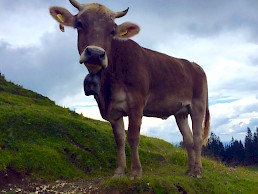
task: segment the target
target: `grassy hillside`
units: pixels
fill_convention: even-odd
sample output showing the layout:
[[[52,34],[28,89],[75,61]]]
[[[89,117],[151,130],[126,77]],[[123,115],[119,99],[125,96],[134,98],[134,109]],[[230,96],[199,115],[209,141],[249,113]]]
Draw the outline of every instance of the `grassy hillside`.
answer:
[[[203,178],[197,179],[183,175],[187,169],[187,157],[186,152],[162,140],[142,136],[139,150],[143,168],[144,175],[142,179],[133,181],[126,178],[118,180],[109,178],[115,168],[116,153],[112,130],[108,123],[88,119],[69,110],[55,105],[56,104],[47,98],[9,82],[8,82],[0,75],[0,186],[16,179],[21,179],[25,177],[30,180],[36,181],[43,180],[54,181],[58,179],[69,180],[73,181],[76,180],[85,181],[85,185],[89,181],[99,180],[100,193],[103,193],[116,190],[131,193],[258,193],[258,173],[257,168],[248,169],[244,168],[229,168],[219,163],[203,158],[204,167]],[[128,144],[126,148],[127,155],[131,155]],[[127,164],[130,166],[130,157]]]

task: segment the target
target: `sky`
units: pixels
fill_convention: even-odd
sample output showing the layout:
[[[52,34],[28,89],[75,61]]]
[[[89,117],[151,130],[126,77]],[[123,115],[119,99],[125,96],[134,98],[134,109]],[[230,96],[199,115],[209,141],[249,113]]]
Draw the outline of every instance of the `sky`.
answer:
[[[258,0],[218,0],[214,1],[196,0],[108,0],[99,0],[97,2],[105,5],[115,11],[121,11],[130,8],[126,16],[115,20],[117,24],[129,21],[136,23],[141,27],[140,33],[132,39],[142,46],[180,58],[184,58],[197,63],[202,66],[207,75],[209,91],[209,105],[211,116],[211,131],[218,135],[222,141],[229,141],[233,138],[240,140],[244,140],[248,126],[253,132],[258,125]],[[96,102],[93,97],[85,97],[83,89],[83,81],[88,72],[84,66],[79,63],[79,55],[77,49],[77,31],[72,28],[65,28],[64,34],[60,31],[57,22],[49,15],[49,6],[65,6],[73,15],[77,14],[77,10],[66,0],[0,0],[0,15],[1,19],[0,26],[0,72],[5,74],[6,79],[48,97],[62,107],[68,107],[90,118],[101,119]],[[144,117],[142,123],[141,134],[160,138],[170,142],[179,142],[183,139],[172,116],[165,120]],[[87,3],[87,1],[80,0],[81,3]]]

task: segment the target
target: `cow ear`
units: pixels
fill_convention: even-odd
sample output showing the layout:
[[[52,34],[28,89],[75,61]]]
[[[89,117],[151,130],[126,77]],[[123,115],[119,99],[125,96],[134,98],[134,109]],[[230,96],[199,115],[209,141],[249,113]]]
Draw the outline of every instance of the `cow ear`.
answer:
[[[133,36],[139,33],[140,29],[141,28],[137,25],[133,23],[129,22],[124,22],[126,23],[122,23],[122,24],[117,26],[117,28],[115,37],[125,39],[131,38]]]
[[[66,9],[62,7],[58,7],[54,6],[55,7],[50,7],[50,13],[55,20],[60,23],[60,27],[64,25],[65,26],[69,26],[74,27],[74,16]]]

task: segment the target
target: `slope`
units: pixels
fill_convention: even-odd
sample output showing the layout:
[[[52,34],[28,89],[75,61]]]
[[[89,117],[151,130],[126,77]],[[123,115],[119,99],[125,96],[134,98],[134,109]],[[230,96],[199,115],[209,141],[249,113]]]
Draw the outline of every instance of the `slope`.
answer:
[[[142,136],[139,151],[144,173],[143,178],[138,180],[130,180],[126,177],[118,180],[109,178],[112,174],[115,167],[116,156],[115,143],[113,139],[112,130],[108,123],[89,119],[77,114],[69,109],[56,106],[54,102],[43,96],[6,81],[3,76],[0,76],[0,188],[11,182],[22,184],[33,181],[46,181],[67,180],[71,182],[78,180],[87,186],[88,181],[98,183],[98,193],[107,193],[111,191],[134,193],[250,193],[258,193],[258,178],[257,169],[251,170],[244,168],[229,168],[219,163],[203,158],[204,168],[203,178],[197,179],[183,175],[187,169],[187,156],[186,152],[162,140]],[[129,157],[130,154],[129,145],[126,145],[126,152]],[[128,157],[128,167],[130,163],[130,158]]]

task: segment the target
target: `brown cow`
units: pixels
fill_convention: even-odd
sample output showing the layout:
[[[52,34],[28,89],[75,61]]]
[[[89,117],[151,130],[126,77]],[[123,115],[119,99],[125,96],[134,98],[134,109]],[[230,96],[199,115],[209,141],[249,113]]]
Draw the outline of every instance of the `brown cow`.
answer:
[[[188,153],[189,168],[188,173],[190,176],[200,177],[202,168],[201,156],[202,144],[207,141],[209,130],[209,119],[207,79],[205,73],[201,67],[195,63],[173,57],[141,47],[129,38],[138,33],[140,29],[138,25],[128,22],[118,25],[114,21],[115,19],[126,15],[128,9],[121,12],[113,12],[106,7],[97,3],[81,4],[74,0],[70,0],[71,4],[79,10],[79,14],[73,15],[66,9],[61,7],[50,7],[50,14],[59,22],[63,31],[62,25],[76,28],[78,32],[78,49],[80,56],[80,63],[84,63],[90,73],[86,78],[86,95],[88,86],[93,88],[87,95],[93,94],[98,104],[102,117],[111,123],[117,147],[117,167],[114,177],[120,177],[124,176],[126,167],[125,146],[125,135],[123,117],[128,116],[129,120],[128,133],[127,137],[132,152],[131,173],[132,179],[142,175],[142,170],[138,152],[140,129],[143,116],[156,117],[164,119],[174,115]],[[190,130],[187,117],[189,113],[192,121],[192,131]],[[99,88],[94,91],[94,87]]]

